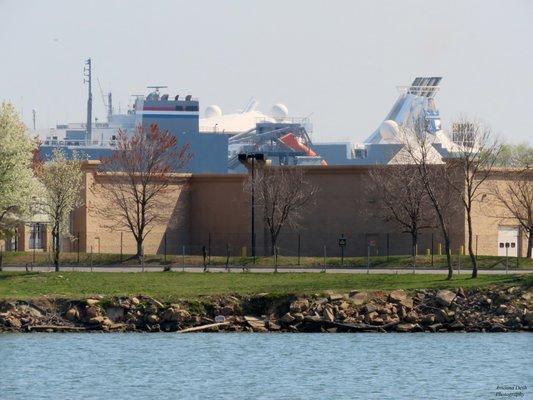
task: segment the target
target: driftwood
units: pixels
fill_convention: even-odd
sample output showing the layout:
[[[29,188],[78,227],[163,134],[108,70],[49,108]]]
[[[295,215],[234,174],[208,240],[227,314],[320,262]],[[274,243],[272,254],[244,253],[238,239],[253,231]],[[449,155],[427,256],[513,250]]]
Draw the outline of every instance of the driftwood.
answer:
[[[392,322],[387,324],[381,325],[372,325],[363,323],[355,324],[350,324],[334,322],[329,322],[321,321],[324,323],[333,327],[340,328],[344,330],[347,330],[355,332],[385,332],[386,330],[395,326],[399,323],[397,322]]]
[[[222,322],[220,323],[215,323],[199,326],[183,329],[179,331],[176,331],[179,333],[196,332],[210,329],[211,328],[222,326],[226,326],[230,324],[227,322]]]
[[[57,331],[70,331],[72,332],[85,331],[88,329],[84,327],[67,326],[55,325],[35,325],[31,326],[28,326],[28,331],[39,331],[37,332],[50,330]]]

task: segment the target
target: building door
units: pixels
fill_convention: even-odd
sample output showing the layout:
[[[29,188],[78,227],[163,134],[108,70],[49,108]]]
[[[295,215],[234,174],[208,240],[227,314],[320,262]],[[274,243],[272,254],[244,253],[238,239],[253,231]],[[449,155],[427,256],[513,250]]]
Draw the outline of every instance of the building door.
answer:
[[[503,256],[518,257],[519,227],[505,226],[499,226],[498,231],[498,256]]]

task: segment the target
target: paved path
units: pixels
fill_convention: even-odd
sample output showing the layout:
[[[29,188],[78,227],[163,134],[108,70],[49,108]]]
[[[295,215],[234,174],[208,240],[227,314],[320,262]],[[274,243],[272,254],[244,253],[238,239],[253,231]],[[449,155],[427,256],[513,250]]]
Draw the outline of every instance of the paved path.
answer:
[[[374,274],[413,274],[413,269],[409,268],[397,269],[369,268],[348,268],[328,267],[325,273]],[[141,266],[125,266],[109,265],[107,266],[95,266],[91,269],[90,267],[74,267],[64,266],[60,268],[61,271],[100,272],[142,272]],[[278,272],[308,272],[317,273],[325,271],[320,267],[279,267]],[[227,272],[224,266],[211,266],[207,268],[209,272],[222,272],[241,273],[244,271],[242,266],[231,266]],[[187,272],[202,273],[204,268],[200,266],[173,266],[171,270],[179,272],[183,271]],[[423,274],[447,274],[447,269],[417,269],[414,273]],[[247,272],[272,272],[275,270],[271,267],[257,266],[249,266]],[[505,269],[491,270],[479,269],[478,274],[506,274]],[[508,274],[526,274],[533,273],[533,269],[509,269]],[[157,266],[151,265],[144,268],[144,272],[155,272],[163,270],[163,266]],[[24,271],[27,269],[22,266],[4,266],[4,271]],[[53,270],[53,268],[39,266],[32,269],[28,266],[28,270],[33,271],[47,272]],[[454,270],[454,274],[471,274],[471,269]]]

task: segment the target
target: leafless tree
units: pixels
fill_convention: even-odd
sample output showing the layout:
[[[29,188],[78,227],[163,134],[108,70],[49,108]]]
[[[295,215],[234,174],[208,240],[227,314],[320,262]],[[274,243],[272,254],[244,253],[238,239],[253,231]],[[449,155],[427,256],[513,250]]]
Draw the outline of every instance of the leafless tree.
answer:
[[[418,178],[427,195],[435,213],[444,242],[448,272],[447,279],[452,279],[453,273],[451,254],[451,243],[450,230],[452,217],[456,211],[457,195],[446,187],[446,183],[457,178],[450,169],[434,146],[434,135],[426,131],[425,119],[421,118],[408,125],[400,127],[399,137],[404,146],[402,150],[403,158],[398,157],[396,162],[414,165],[418,174]]]
[[[318,190],[307,178],[304,169],[297,167],[274,167],[266,166],[257,169],[252,184],[251,177],[251,173],[245,184],[245,190],[251,190],[253,184],[257,203],[264,211],[263,220],[270,239],[272,254],[277,256],[277,246],[279,234],[284,226],[288,225],[294,229],[298,227],[306,207],[310,204]]]
[[[185,167],[191,158],[188,144],[178,148],[178,142],[175,136],[167,131],[162,131],[154,123],[147,132],[142,126],[138,126],[130,137],[125,131],[119,130],[117,137],[117,149],[112,156],[104,160],[100,180],[93,190],[106,200],[101,207],[95,210],[107,223],[107,229],[125,229],[130,231],[134,236],[137,246],[137,257],[141,258],[143,251],[143,243],[154,224],[162,222],[162,215],[161,210],[168,206],[166,199],[169,193],[169,184],[173,178],[172,173]]]
[[[533,240],[533,167],[526,167],[519,170],[508,170],[503,173],[504,182],[495,182],[491,187],[491,193],[501,205],[503,205],[507,215],[499,216],[503,219],[512,219],[517,221],[526,233],[528,238],[527,251],[527,257],[531,258],[532,254]]]
[[[433,213],[427,211],[430,207],[427,194],[419,178],[418,171],[413,165],[405,164],[392,165],[375,167],[369,172],[370,178],[369,195],[371,212],[382,217],[387,221],[391,221],[400,228],[402,232],[410,234],[412,247],[413,267],[416,262],[416,251],[421,230],[432,227]]]
[[[454,141],[456,147],[453,152],[453,158],[452,165],[456,170],[454,174],[448,174],[447,177],[452,177],[446,183],[455,190],[462,202],[465,210],[468,232],[468,241],[467,245],[472,267],[472,277],[476,278],[478,274],[478,265],[473,243],[474,234],[473,230],[472,211],[473,206],[481,194],[481,189],[492,171],[501,150],[501,145],[488,127],[477,121],[467,119],[463,117],[455,121],[452,128]]]

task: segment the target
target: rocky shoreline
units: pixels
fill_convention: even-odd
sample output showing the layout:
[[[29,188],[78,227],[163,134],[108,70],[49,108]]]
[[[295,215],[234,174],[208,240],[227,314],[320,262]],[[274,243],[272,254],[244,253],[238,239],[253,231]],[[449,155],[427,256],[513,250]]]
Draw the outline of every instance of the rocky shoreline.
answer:
[[[273,296],[265,293],[252,296],[231,296],[211,297],[196,301],[161,302],[149,296],[113,297],[96,296],[82,300],[50,299],[46,298],[28,301],[0,301],[0,332],[88,332],[92,331],[115,332],[293,332],[490,332],[533,331],[532,293],[531,288],[516,286],[447,290],[380,291],[370,292],[353,290],[349,293],[330,293],[302,297],[296,296]]]

